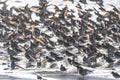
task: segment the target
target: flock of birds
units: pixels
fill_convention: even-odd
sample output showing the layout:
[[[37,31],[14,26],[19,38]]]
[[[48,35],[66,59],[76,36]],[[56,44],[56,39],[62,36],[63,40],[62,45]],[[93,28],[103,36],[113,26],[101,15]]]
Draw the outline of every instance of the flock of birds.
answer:
[[[66,6],[62,9],[61,9],[57,6],[54,4],[50,4],[45,0],[39,0],[39,6],[35,6],[29,7],[28,3],[25,7],[18,8],[14,7],[7,9],[7,5],[6,2],[0,2],[0,5],[2,5],[2,8],[0,10],[0,43],[3,44],[2,49],[3,47],[6,52],[0,52],[0,54],[5,54],[9,56],[11,69],[16,69],[16,67],[24,69],[32,67],[43,68],[59,68],[61,72],[62,71],[65,71],[72,66],[76,68],[79,73],[80,74],[84,76],[88,74],[88,73],[93,71],[84,68],[83,66],[91,67],[94,68],[103,66],[104,64],[108,64],[105,68],[113,68],[120,65],[120,31],[120,9],[111,4],[108,4],[114,9],[110,10],[106,10],[104,7],[103,2],[102,0],[89,0],[96,2],[99,6],[99,10],[95,9],[96,8],[91,9],[87,9],[83,10],[81,4],[87,4],[86,0],[80,0],[76,6],[77,10],[78,17],[76,19],[76,15],[74,15],[75,11]],[[26,59],[26,68],[22,67],[19,63],[22,59],[20,55],[20,54],[24,54],[24,56]],[[112,75],[116,78],[120,78],[120,75],[114,71],[113,70]],[[35,16],[39,18],[39,20],[33,20],[32,17],[33,13]],[[93,13],[97,16],[95,21],[90,18],[93,16]],[[48,8],[52,6],[53,8],[54,6],[54,12],[50,11]],[[73,3],[74,3],[74,0],[68,0]],[[46,65],[49,64],[49,66]]]

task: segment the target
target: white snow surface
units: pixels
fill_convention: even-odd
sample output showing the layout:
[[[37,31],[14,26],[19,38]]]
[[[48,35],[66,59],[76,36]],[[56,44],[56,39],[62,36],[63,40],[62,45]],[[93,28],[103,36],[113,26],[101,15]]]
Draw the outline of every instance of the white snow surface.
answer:
[[[2,70],[8,66],[4,66],[0,65],[0,75],[13,76],[11,77],[23,78],[20,80],[37,80],[36,72],[41,71],[50,71],[52,70],[40,69],[35,69],[19,70]],[[95,79],[93,78],[88,78],[91,77],[96,77],[94,78],[99,77],[96,80],[99,80],[100,77],[100,79],[109,80],[116,80],[118,79],[114,79],[114,78],[111,73],[112,69],[105,69],[101,67],[102,68],[98,68],[94,69],[93,73],[92,73],[88,75],[87,74],[86,80],[95,80]],[[7,0],[8,9],[9,8],[13,6],[18,7],[22,7],[26,5],[27,4],[29,4],[29,6],[34,6],[38,5],[38,0]],[[69,1],[57,0],[47,0],[51,3],[48,4],[54,4],[58,6],[62,9],[63,7],[67,5],[69,8],[74,10],[77,11],[75,7],[75,6],[79,0],[75,0],[75,1],[74,5],[73,3]],[[112,4],[116,6],[116,7],[120,7],[120,0],[104,0],[104,5],[105,5],[104,7],[109,10],[113,8],[108,5],[108,4]],[[97,10],[98,6],[95,2],[91,2],[88,0],[87,0],[88,2],[89,3],[82,8],[91,8],[95,7]],[[47,78],[49,80],[61,80],[59,79],[51,78],[49,77],[44,77]],[[120,73],[120,68],[115,68],[116,72]],[[49,8],[49,10],[53,11],[53,9],[50,9],[53,7]],[[0,61],[1,64],[4,61]],[[5,80],[10,80],[8,79],[2,79]],[[5,0],[0,0],[3,1],[7,1]],[[55,71],[57,70],[53,70],[51,71]],[[84,6],[83,4],[80,5]],[[53,39],[56,40],[56,38]],[[33,16],[34,18],[34,13]],[[0,80],[2,80],[1,78]],[[93,17],[94,19],[94,16]],[[73,69],[74,71],[74,68]]]

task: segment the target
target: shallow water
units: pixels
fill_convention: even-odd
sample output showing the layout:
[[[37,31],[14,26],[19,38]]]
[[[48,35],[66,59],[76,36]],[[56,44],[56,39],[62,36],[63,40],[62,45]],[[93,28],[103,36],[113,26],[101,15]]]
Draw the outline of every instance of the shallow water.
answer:
[[[74,73],[75,74],[63,72],[58,71],[52,72],[48,72],[44,71],[42,72],[38,72],[40,76],[46,79],[51,80],[117,80],[115,79],[109,79],[106,77],[107,78],[102,78],[95,76],[97,77],[90,76],[86,76],[84,77],[78,74]]]
[[[103,78],[91,77],[83,77],[85,78],[81,77],[71,76],[56,76],[54,77],[50,77],[51,79],[52,80],[52,79],[57,80],[118,80],[116,79],[107,79]],[[48,79],[49,80],[49,76]]]
[[[47,80],[116,80],[116,79],[103,79],[103,78],[93,78],[93,77],[85,77],[84,79],[83,77],[76,77],[76,76],[52,76],[50,77],[50,76],[49,77],[45,77],[45,79],[47,79]],[[16,78],[16,77],[11,77],[12,76],[0,75],[0,80],[33,80],[34,79]],[[35,80],[35,79],[34,80]],[[37,80],[37,79],[36,80]]]
[[[15,77],[4,75],[0,75],[0,80],[32,80],[34,79],[30,79],[20,78]]]

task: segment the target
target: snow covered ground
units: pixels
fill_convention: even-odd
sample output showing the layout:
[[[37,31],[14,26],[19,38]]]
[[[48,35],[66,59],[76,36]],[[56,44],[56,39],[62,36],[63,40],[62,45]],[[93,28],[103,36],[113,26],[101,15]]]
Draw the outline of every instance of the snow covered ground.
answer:
[[[44,78],[44,79],[51,80],[84,80],[84,79],[87,80],[102,80],[100,79],[105,80],[118,80],[120,79],[116,79],[112,76],[111,72],[112,70],[107,69],[109,70],[98,68],[100,69],[95,69],[93,73],[88,75],[83,79],[79,74],[64,73],[57,71],[46,70],[48,71],[44,70],[42,73],[42,70],[14,70],[10,71],[12,70],[7,70],[1,71],[0,76],[0,80],[37,80],[37,76],[36,75],[38,74]],[[120,73],[120,70],[119,71]],[[39,73],[36,73],[37,72]]]
[[[36,69],[34,70],[35,69],[19,70],[2,70],[6,67],[8,66],[4,66],[0,65],[0,80],[37,80],[37,76],[35,75],[39,74],[35,72],[44,71],[40,69]],[[95,69],[94,69],[93,73],[90,74],[85,77],[85,80],[102,80],[100,79],[105,80],[120,80],[120,79],[116,79],[112,76],[111,71],[112,71],[111,69],[97,68]],[[61,74],[57,75],[58,73],[52,75],[54,76],[48,76],[43,73],[42,73],[44,77],[45,78],[49,80],[83,80],[83,78],[77,74],[75,75],[70,75],[64,76]],[[26,6],[24,5],[29,4],[29,6],[39,5],[38,4],[38,0],[7,0],[8,7],[9,8],[13,6],[19,7]],[[51,3],[49,4],[54,4],[60,6],[60,8],[62,8],[66,5],[70,8],[76,10],[75,5],[77,4],[78,0],[75,0],[74,5],[72,2],[60,0],[47,0]],[[108,4],[112,4],[116,6],[116,7],[120,7],[120,0],[104,0],[104,2],[105,8],[109,10],[113,8],[108,5]],[[88,0],[86,1],[89,3],[84,6],[85,5],[81,4],[83,7],[84,8],[91,8],[95,7],[97,10],[98,6],[95,2],[91,2]],[[115,67],[116,72],[120,73],[120,69]],[[47,71],[52,71],[50,70],[44,70]],[[6,0],[0,0],[2,1],[6,1]],[[94,20],[94,15],[93,18]],[[52,10],[51,8],[50,10]],[[1,60],[0,62],[2,62]]]
[[[2,71],[2,69],[0,75],[0,80],[37,80],[37,76],[36,75],[38,74],[44,78],[50,80],[83,80],[83,77],[82,77],[78,74],[67,73],[67,72],[65,73],[57,71],[46,70],[42,71],[44,70],[33,70],[35,69],[31,70],[30,69],[28,70],[6,70]],[[101,80],[99,79],[106,80],[116,80],[118,79],[114,79],[111,74],[111,72],[110,74],[111,70],[101,69],[102,68],[94,70],[94,73],[90,74],[85,77],[85,80]]]

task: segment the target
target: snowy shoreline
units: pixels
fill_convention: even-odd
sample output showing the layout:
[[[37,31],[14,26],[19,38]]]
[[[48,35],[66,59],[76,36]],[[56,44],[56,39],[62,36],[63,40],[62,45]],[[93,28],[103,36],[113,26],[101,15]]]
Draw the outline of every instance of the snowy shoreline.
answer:
[[[44,78],[48,80],[67,80],[65,79],[72,80],[82,80],[82,79],[81,75],[80,75],[77,73],[68,72],[64,72],[54,69],[28,69],[24,70],[1,70],[1,71],[0,75],[3,76],[7,76],[10,77],[9,76],[14,78],[14,80],[19,80],[17,79],[24,80],[29,80],[27,79],[32,80],[37,80],[37,75],[39,75]],[[101,80],[99,79],[106,80],[120,80],[118,79],[114,79],[116,78],[112,77],[111,71],[114,71],[110,69],[95,68],[93,73],[89,74],[85,77],[85,80]],[[120,71],[120,69],[117,69],[117,72]],[[79,79],[80,77],[81,79]],[[3,79],[5,78],[6,79],[5,77]],[[8,79],[9,80],[9,77]]]

